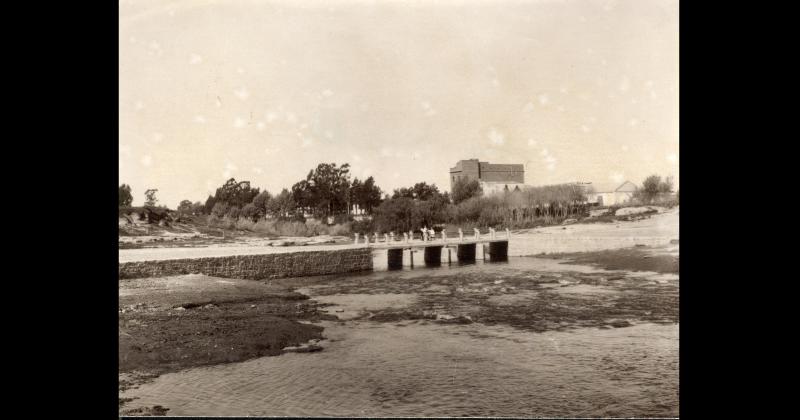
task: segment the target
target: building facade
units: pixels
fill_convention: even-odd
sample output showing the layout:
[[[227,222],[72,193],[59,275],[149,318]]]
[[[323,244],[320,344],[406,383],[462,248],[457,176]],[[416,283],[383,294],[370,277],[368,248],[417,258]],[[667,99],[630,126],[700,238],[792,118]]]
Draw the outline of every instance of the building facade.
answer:
[[[456,163],[455,167],[450,168],[450,172],[451,192],[457,180],[477,180],[480,182],[485,194],[489,194],[506,191],[511,191],[524,188],[525,181],[523,164],[493,164],[486,162],[481,162],[477,159],[470,159],[468,160],[462,160]]]
[[[600,206],[607,206],[623,204],[629,201],[638,187],[630,181],[626,181],[618,185],[616,184],[589,184],[587,195],[587,202],[591,204],[596,204]]]

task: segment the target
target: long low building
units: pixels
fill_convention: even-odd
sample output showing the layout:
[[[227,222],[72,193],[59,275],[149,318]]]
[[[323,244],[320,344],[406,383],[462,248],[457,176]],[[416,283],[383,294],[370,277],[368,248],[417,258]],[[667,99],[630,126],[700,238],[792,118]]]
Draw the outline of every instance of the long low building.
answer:
[[[486,162],[481,162],[477,159],[460,160],[450,170],[451,192],[456,182],[460,180],[478,180],[485,194],[491,194],[499,192],[525,189],[525,172],[523,164],[493,164]]]
[[[587,202],[591,204],[596,204],[602,206],[606,206],[622,204],[628,202],[632,198],[638,187],[630,181],[625,181],[620,184],[596,183],[589,183],[587,189]]]

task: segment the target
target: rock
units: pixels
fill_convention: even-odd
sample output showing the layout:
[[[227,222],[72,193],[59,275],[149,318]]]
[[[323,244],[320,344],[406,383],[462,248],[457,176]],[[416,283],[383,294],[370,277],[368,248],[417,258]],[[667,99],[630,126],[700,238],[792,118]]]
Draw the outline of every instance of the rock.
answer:
[[[182,306],[178,306],[180,307],[174,308],[174,310],[179,311],[185,311],[186,309],[186,308]]]
[[[256,308],[256,306],[257,305],[254,304],[250,305],[250,308]]]

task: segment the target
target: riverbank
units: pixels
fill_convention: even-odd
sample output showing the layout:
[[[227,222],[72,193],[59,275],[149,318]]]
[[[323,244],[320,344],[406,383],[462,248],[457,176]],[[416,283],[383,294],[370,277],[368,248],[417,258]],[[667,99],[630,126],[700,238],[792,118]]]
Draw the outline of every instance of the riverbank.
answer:
[[[202,375],[196,368],[230,366],[235,371],[241,363],[293,352],[311,352],[326,360],[333,336],[352,341],[349,331],[363,330],[394,337],[400,330],[416,331],[435,341],[441,332],[462,330],[472,338],[469,346],[496,346],[488,337],[498,328],[509,333],[512,340],[537,340],[528,334],[556,334],[554,339],[567,340],[563,335],[644,327],[638,334],[650,334],[648,325],[676,326],[678,322],[678,272],[677,211],[638,221],[596,225],[605,230],[574,225],[550,228],[552,237],[572,238],[581,233],[599,238],[639,238],[656,233],[663,245],[620,247],[627,242],[612,239],[604,242],[615,249],[600,249],[520,258],[513,257],[506,263],[482,263],[393,271],[258,281],[192,275],[126,280],[119,282],[120,415],[205,415],[202,403],[179,391],[157,391],[173,380],[184,383],[181,374]],[[411,383],[396,395],[393,390],[366,399],[384,401],[389,405],[370,413],[385,415],[410,412],[413,406],[403,395],[424,384]],[[561,414],[676,415],[678,406],[670,402],[661,408],[648,411],[615,408],[608,411],[566,411]],[[281,403],[247,411],[230,398],[220,415],[281,414],[293,415],[291,411],[273,411]],[[216,401],[228,394],[210,382],[201,394]],[[223,382],[228,385],[257,379],[243,379],[228,371]],[[409,347],[406,364],[425,359]],[[307,371],[285,371],[286,378],[306,378]],[[442,357],[459,357],[458,346],[443,350]],[[285,391],[261,388],[260,399]],[[532,412],[537,415],[558,409],[555,405]],[[519,232],[515,235],[545,236],[542,232]],[[343,409],[334,415],[365,415]],[[322,415],[321,406],[303,414]],[[489,357],[490,349],[482,349],[479,357]],[[387,381],[400,380],[387,372]],[[431,415],[443,414],[427,406]],[[519,407],[496,413],[506,415]],[[322,396],[338,390],[318,391]],[[591,244],[598,247],[604,243],[599,239]],[[511,347],[508,352],[528,351]],[[663,218],[674,217],[675,224]],[[503,357],[492,363],[505,363]]]

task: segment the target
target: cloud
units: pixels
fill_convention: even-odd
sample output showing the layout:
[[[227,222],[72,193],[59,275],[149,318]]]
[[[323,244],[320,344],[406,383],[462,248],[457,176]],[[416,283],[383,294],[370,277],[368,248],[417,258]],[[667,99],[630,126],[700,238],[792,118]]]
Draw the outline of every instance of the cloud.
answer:
[[[546,94],[540,94],[538,97],[538,99],[540,103],[542,106],[546,106],[548,105],[550,101],[548,95]]]
[[[626,75],[620,83],[619,88],[620,92],[627,92],[630,88],[630,83],[629,79]]]
[[[226,179],[228,179],[232,177],[233,173],[237,171],[238,167],[233,164],[229,162],[227,162],[222,173],[222,177]]]
[[[430,102],[424,101],[422,103],[421,101],[421,106],[425,111],[425,115],[429,117],[434,115],[438,112],[431,106]]]
[[[620,148],[624,151],[628,151],[629,150],[629,146],[625,145],[624,145]]]
[[[240,74],[244,74],[245,72],[245,70],[243,68],[239,67],[237,69],[237,73]]]
[[[489,140],[491,144],[501,146],[505,143],[505,138],[503,134],[498,131],[494,128],[492,128],[488,135]]]
[[[668,155],[667,154],[666,160],[672,164],[676,164],[678,161],[678,156],[676,153],[672,153]]]
[[[269,112],[266,117],[267,123],[271,123],[270,124],[275,120],[277,119],[277,115],[275,113],[271,112]]]
[[[354,162],[359,162],[363,159],[357,154],[354,154],[350,157],[352,158]]]
[[[540,156],[542,156],[542,161],[545,165],[549,171],[554,171],[556,168],[557,160],[550,152],[547,148],[543,148],[540,152]]]
[[[527,113],[531,113],[534,109],[534,105],[532,102],[528,102],[523,109],[523,112]]]
[[[192,53],[190,57],[190,64],[195,65],[202,63],[203,59],[201,58],[203,57],[198,54],[194,53]]]
[[[638,125],[639,124],[639,120],[635,118],[631,118],[633,119],[630,119],[628,124],[632,127],[634,127]]]
[[[158,132],[154,133],[153,134],[153,141],[156,143],[161,143],[163,140],[164,136],[162,133]]]
[[[528,139],[528,146],[530,147],[534,147],[538,145],[538,142],[532,138]]]
[[[609,175],[609,179],[615,183],[621,183],[624,181],[625,177],[624,178],[624,173],[616,172],[614,172]]]
[[[309,137],[303,137],[303,139],[301,145],[303,148],[307,148],[313,145],[313,138]]]
[[[148,155],[144,155],[141,159],[140,161],[143,166],[148,167],[152,165],[153,161],[153,160],[152,156]]]
[[[333,133],[331,131],[327,130],[326,130],[324,134],[325,137],[329,139],[332,139],[333,137]]]
[[[297,121],[296,115],[290,112],[291,113],[287,113],[286,118],[287,122],[291,124],[295,124]]]
[[[233,126],[236,128],[241,128],[245,126],[246,124],[245,120],[241,117],[236,117],[234,121]]]
[[[193,119],[194,122],[200,124],[204,124],[206,121],[205,117],[204,117],[201,115],[196,115]]]
[[[269,148],[265,148],[264,152],[267,156],[275,154],[279,152],[280,152],[281,149],[279,148],[273,148],[267,147]]]
[[[581,130],[585,133],[587,133],[591,131],[591,130],[588,126],[584,125],[581,125]]]
[[[234,91],[235,96],[241,100],[244,101],[248,99],[250,95],[248,91],[245,87],[240,87]]]
[[[251,171],[257,174],[261,174],[263,173],[263,169],[259,167],[253,167]]]
[[[142,101],[136,101],[134,105],[135,110],[139,111],[145,108],[145,106]]]
[[[333,95],[333,92],[329,89],[327,89],[322,92],[322,96],[329,97]]]
[[[257,130],[262,131],[265,129],[265,124],[263,122],[259,121],[256,125]]]

